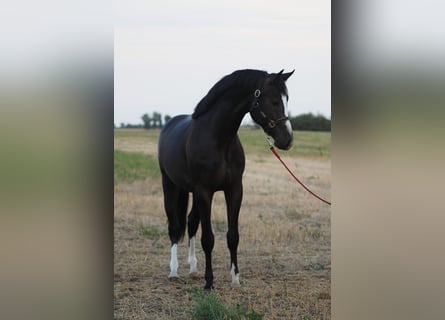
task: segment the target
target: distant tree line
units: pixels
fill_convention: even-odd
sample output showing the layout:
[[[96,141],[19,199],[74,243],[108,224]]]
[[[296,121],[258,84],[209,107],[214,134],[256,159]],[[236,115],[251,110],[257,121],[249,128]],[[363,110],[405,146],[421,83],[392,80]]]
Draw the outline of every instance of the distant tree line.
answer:
[[[168,122],[171,118],[171,116],[166,114],[163,118],[161,113],[155,111],[150,115],[146,113],[146,114],[142,115],[141,120],[142,118],[142,123],[137,124],[121,123],[119,127],[120,128],[140,128],[149,129],[162,128],[164,124]]]
[[[147,129],[158,128],[162,128],[164,124],[168,122],[171,118],[169,115],[164,115],[166,116],[162,117],[162,114],[157,112],[153,112],[151,116],[147,114],[145,114],[141,117],[143,122],[143,128]]]
[[[306,131],[331,131],[331,120],[326,118],[322,115],[319,114],[315,115],[311,113],[307,113],[296,116],[290,116],[289,118],[291,122],[293,130]],[[121,123],[119,128],[142,128],[149,129],[162,128],[172,117],[168,115],[162,116],[162,114],[158,112],[154,112],[150,115],[145,113],[141,118],[143,123],[139,124],[129,124]]]
[[[331,120],[326,118],[322,115],[319,114],[315,115],[311,113],[307,113],[292,117],[289,118],[291,122],[293,130],[306,131],[331,131]]]

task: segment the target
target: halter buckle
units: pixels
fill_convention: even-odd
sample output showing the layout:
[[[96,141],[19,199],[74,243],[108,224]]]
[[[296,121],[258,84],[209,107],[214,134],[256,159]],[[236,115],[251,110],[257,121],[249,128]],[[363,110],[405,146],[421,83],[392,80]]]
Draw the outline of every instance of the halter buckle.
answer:
[[[257,98],[261,95],[261,91],[258,89],[256,89],[254,93],[254,97]]]

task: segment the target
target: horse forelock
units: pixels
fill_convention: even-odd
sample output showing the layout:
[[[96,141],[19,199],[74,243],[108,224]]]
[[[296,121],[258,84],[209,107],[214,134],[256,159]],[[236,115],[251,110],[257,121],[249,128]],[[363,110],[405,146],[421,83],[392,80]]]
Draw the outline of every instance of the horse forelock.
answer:
[[[268,80],[266,80],[266,83],[271,86],[274,86],[278,91],[281,96],[286,96],[284,97],[288,98],[288,92],[286,84],[284,79],[280,76],[276,77],[276,74],[271,74]]]
[[[280,80],[277,85],[278,89],[279,90],[281,95],[283,96],[283,95],[287,97],[285,98],[289,98],[289,95],[287,91],[286,81],[285,83],[283,79],[280,79]]]
[[[285,95],[287,99],[288,97],[288,92],[287,87],[285,83],[286,82],[281,79],[280,79],[277,84],[276,83],[277,88],[282,96]]]
[[[215,84],[209,91],[205,97],[203,97],[196,107],[191,117],[195,119],[202,115],[211,109],[211,107],[215,104],[216,100],[222,96],[226,91],[234,87],[240,87],[244,88],[248,90],[254,90],[261,87],[265,80],[268,74],[266,71],[247,69],[243,70],[238,70],[224,77]]]

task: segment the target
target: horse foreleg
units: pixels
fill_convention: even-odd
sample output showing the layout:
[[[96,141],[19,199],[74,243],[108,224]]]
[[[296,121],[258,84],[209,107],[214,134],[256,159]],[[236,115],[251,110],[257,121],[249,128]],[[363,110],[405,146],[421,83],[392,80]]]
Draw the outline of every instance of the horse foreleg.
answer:
[[[243,194],[243,190],[241,182],[240,183],[231,187],[231,188],[224,191],[227,208],[228,223],[227,242],[228,247],[230,251],[230,258],[231,266],[230,273],[232,277],[232,287],[240,287],[239,276],[239,272],[237,258],[237,250],[239,242],[238,221],[239,213],[241,205]]]
[[[194,202],[199,211],[202,231],[201,244],[205,254],[206,267],[205,268],[205,278],[206,282],[204,290],[209,290],[213,289],[213,281],[212,258],[211,256],[214,245],[214,235],[212,230],[211,221],[211,202],[213,195],[213,193],[210,194],[204,191],[205,192],[196,193],[194,196]]]

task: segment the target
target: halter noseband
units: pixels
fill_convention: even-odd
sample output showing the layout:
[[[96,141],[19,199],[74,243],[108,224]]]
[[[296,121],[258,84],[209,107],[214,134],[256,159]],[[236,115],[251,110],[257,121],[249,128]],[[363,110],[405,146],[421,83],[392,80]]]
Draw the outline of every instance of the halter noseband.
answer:
[[[259,110],[259,111],[261,115],[267,122],[268,128],[272,129],[277,125],[281,123],[286,122],[289,118],[286,116],[275,120],[273,119],[269,119],[265,113],[260,109],[259,98],[262,92],[258,89],[256,89],[254,93],[255,98],[249,111],[251,113],[255,111],[255,110]]]

